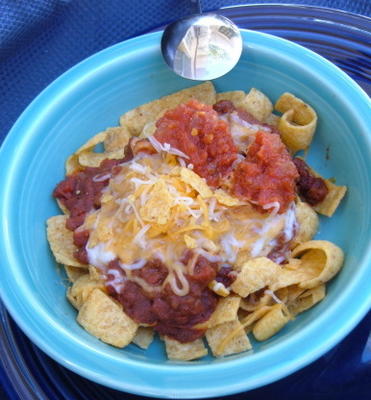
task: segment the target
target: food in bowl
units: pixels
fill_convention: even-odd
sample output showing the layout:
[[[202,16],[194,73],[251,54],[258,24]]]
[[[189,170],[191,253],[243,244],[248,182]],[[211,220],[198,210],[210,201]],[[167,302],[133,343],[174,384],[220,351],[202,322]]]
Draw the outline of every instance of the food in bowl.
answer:
[[[308,149],[316,128],[317,116],[313,108],[290,93],[283,93],[275,105],[276,114],[269,99],[258,90],[216,93],[212,84],[207,82],[148,103],[126,113],[120,119],[121,126],[108,129],[92,138],[66,161],[66,179],[57,186],[53,194],[65,214],[48,219],[48,240],[56,260],[63,265],[72,284],[66,295],[78,312],[77,321],[89,332],[108,344],[122,348],[132,342],[147,349],[157,331],[164,341],[168,358],[179,360],[193,360],[207,355],[204,337],[214,356],[225,356],[248,350],[252,347],[247,334],[260,341],[270,338],[298,314],[313,306],[324,298],[326,282],[336,275],[343,263],[343,250],[329,241],[312,239],[318,228],[318,213],[332,217],[347,189],[321,177],[307,165],[303,158],[294,157],[296,152]],[[96,150],[101,143],[104,152]]]

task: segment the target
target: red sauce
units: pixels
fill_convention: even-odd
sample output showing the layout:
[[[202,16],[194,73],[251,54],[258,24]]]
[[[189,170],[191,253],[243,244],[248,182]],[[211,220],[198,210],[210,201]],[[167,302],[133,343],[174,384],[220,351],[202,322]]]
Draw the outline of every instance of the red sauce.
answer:
[[[53,192],[53,196],[61,201],[62,204],[69,210],[70,214],[66,225],[68,229],[73,230],[83,224],[86,214],[93,208],[98,209],[100,206],[100,200],[102,189],[108,184],[113,168],[119,164],[129,160],[133,155],[127,156],[122,159],[107,159],[102,162],[99,167],[86,167],[83,171],[78,171],[69,176],[64,181],[60,182]]]
[[[144,267],[137,270],[133,271],[133,275],[141,278],[145,280],[149,284],[153,286],[161,286],[165,280],[168,275],[168,270],[166,266],[158,259],[153,259],[155,260],[148,261]]]
[[[74,256],[80,263],[85,264],[89,264],[89,262],[87,252],[85,247],[89,239],[90,234],[89,230],[75,230],[73,234],[73,239],[74,243],[77,248],[76,253],[75,251]]]
[[[213,105],[213,109],[219,114],[223,114],[230,113],[234,111],[235,111],[235,107],[233,103],[231,101],[227,100],[221,100],[219,101]]]
[[[215,279],[216,281],[222,283],[227,289],[234,282],[237,276],[234,272],[232,268],[232,266],[223,266],[218,270],[217,275]]]
[[[245,160],[238,164],[234,172],[233,181],[233,191],[236,196],[246,199],[256,205],[258,209],[267,204],[277,201],[280,205],[279,213],[285,212],[290,204],[295,198],[295,180],[298,176],[297,171],[286,148],[278,135],[273,135],[259,130],[254,141],[248,148]]]
[[[228,124],[224,121],[218,118],[217,112],[210,106],[202,104],[195,100],[190,100],[188,103],[180,105],[174,109],[168,111],[156,123],[157,128],[155,134],[155,138],[163,144],[167,143],[186,154],[189,158],[186,162],[193,164],[196,173],[207,180],[208,184],[215,187],[219,186],[221,180],[231,172],[232,165],[237,157],[237,150],[230,133]]]
[[[192,275],[186,275],[190,288],[189,293],[183,297],[174,294],[169,284],[159,291],[147,292],[134,281],[126,280],[122,289],[118,294],[110,282],[114,279],[114,275],[108,274],[106,283],[109,293],[119,301],[128,315],[139,323],[152,325],[156,331],[184,343],[193,341],[204,334],[204,330],[193,328],[197,324],[207,320],[215,309],[217,304],[217,296],[207,286],[216,276],[217,264],[211,263],[200,255]],[[158,286],[162,285],[167,275],[167,269],[158,259],[149,262],[139,270],[133,271],[133,275],[140,277],[153,286]],[[114,268],[119,271],[124,279],[126,274],[119,266],[117,259],[109,264],[108,269]]]
[[[310,205],[314,206],[320,203],[324,200],[328,193],[328,189],[323,179],[319,177],[315,177],[311,172],[308,166],[302,159],[298,158],[294,158],[293,161],[297,169],[299,174],[299,178],[297,181],[297,185],[300,197]]]
[[[119,170],[117,166],[122,163],[128,161],[133,158],[131,147],[127,146],[125,149],[125,157],[121,159],[103,160],[99,167],[87,167],[81,171],[77,171],[58,184],[53,192],[53,196],[59,200],[67,208],[70,213],[65,226],[70,230],[74,231],[74,243],[78,248],[75,254],[75,258],[81,263],[88,264],[88,261],[85,246],[89,237],[88,231],[76,231],[77,228],[83,224],[87,214],[90,210],[100,208],[100,200],[103,188],[107,186],[111,175],[116,174]]]

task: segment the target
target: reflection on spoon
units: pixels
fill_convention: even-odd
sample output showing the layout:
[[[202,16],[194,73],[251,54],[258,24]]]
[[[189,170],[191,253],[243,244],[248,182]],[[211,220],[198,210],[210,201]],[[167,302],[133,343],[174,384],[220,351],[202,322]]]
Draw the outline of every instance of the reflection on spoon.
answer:
[[[162,52],[165,60],[171,69],[177,74],[185,78],[196,80],[209,80],[217,78],[227,73],[237,64],[242,52],[242,39],[238,27],[230,20],[220,15],[212,14],[205,14],[201,15],[195,15],[175,22],[167,26],[162,37],[161,46]]]

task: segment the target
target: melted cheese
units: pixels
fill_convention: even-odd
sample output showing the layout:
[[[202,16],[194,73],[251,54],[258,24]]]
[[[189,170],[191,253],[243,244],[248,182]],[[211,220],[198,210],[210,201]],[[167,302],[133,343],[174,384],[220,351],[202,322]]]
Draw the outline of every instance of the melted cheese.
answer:
[[[142,279],[132,274],[132,271],[142,268],[150,260],[157,258],[165,264],[169,272],[168,276],[162,286],[169,284],[176,295],[183,296],[189,292],[189,283],[184,274],[192,274],[198,259],[201,255],[211,262],[235,264],[237,268],[247,259],[268,254],[277,243],[276,238],[283,233],[286,241],[292,240],[296,227],[295,206],[294,202],[284,214],[278,214],[280,204],[272,203],[265,206],[271,213],[263,214],[259,213],[249,204],[243,203],[219,190],[213,192],[210,188],[204,191],[192,181],[188,182],[184,180],[184,168],[174,163],[174,155],[170,157],[162,153],[174,150],[165,145],[161,145],[161,153],[144,157],[137,156],[133,160],[123,163],[119,173],[110,177],[109,185],[105,188],[104,199],[100,208],[89,215],[81,229],[89,229],[90,237],[86,247],[90,263],[107,273],[107,264],[117,258],[126,274],[126,279],[134,281],[148,291],[159,291],[162,287],[153,287]],[[187,248],[192,248],[193,255],[186,266],[180,262]],[[118,288],[123,284],[116,275],[114,281]],[[158,200],[154,201],[154,189]],[[162,214],[162,218],[155,217]],[[204,197],[198,192],[204,193]]]
[[[88,256],[89,264],[93,265],[101,269],[105,267],[109,262],[113,261],[116,257],[116,256],[113,252],[109,251],[106,250],[106,246],[105,243],[100,243],[95,246],[91,248],[87,247],[87,252]]]
[[[107,275],[111,275],[115,278],[111,280],[110,279],[109,283],[118,293],[121,291],[124,286],[124,285],[126,278],[122,276],[122,275],[118,270],[114,269],[108,269],[107,271]]]

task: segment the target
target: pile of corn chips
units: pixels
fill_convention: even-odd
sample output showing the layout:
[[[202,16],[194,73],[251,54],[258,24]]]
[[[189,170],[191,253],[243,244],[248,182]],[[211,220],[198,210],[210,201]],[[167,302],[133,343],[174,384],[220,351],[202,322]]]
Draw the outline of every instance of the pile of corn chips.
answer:
[[[162,252],[168,264],[176,266],[168,274],[173,277],[173,291],[180,296],[187,293],[185,281],[179,288],[179,260],[186,248],[206,255],[212,260],[227,260],[234,267],[236,278],[229,288],[213,280],[209,286],[219,297],[217,307],[208,320],[194,328],[205,329],[205,337],[189,343],[181,343],[165,336],[160,338],[164,341],[168,358],[175,360],[192,360],[205,356],[208,352],[205,341],[214,356],[219,357],[242,352],[252,348],[249,337],[262,341],[269,339],[300,313],[315,305],[326,296],[326,283],[338,273],[343,263],[343,251],[328,240],[312,240],[318,228],[318,213],[331,217],[346,192],[346,187],[324,180],[329,191],[322,203],[312,207],[298,198],[286,214],[259,213],[250,205],[220,189],[212,189],[192,170],[192,166],[180,162],[176,155],[167,153],[138,158],[122,166],[121,172],[110,180],[108,188],[102,195],[100,209],[89,213],[82,228],[90,230],[88,249],[102,249],[117,256],[124,265],[132,265],[140,258],[149,260],[157,252]],[[240,91],[217,93],[209,81],[140,106],[124,114],[120,119],[120,126],[111,128],[96,135],[69,157],[66,164],[66,174],[70,175],[87,167],[98,167],[104,159],[121,159],[131,137],[147,138],[154,134],[156,121],[168,110],[191,99],[211,105],[221,100],[231,100],[236,107],[244,109],[260,121],[277,127],[284,143],[292,154],[309,148],[316,128],[317,116],[313,108],[290,93],[283,93],[274,106],[265,94],[254,88],[247,93]],[[108,295],[102,273],[104,266],[101,258],[90,265],[81,264],[74,257],[73,233],[65,227],[69,212],[60,204],[64,214],[52,217],[47,222],[47,234],[51,249],[57,262],[63,265],[72,285],[68,288],[67,296],[72,305],[78,310],[77,321],[86,330],[104,342],[121,348],[133,343],[145,350],[155,338],[153,329],[133,321],[124,311],[122,305]],[[291,247],[286,264],[280,265],[267,258],[273,242],[293,218],[296,222],[297,228],[291,239]],[[98,143],[103,143],[104,152],[95,152]]]

